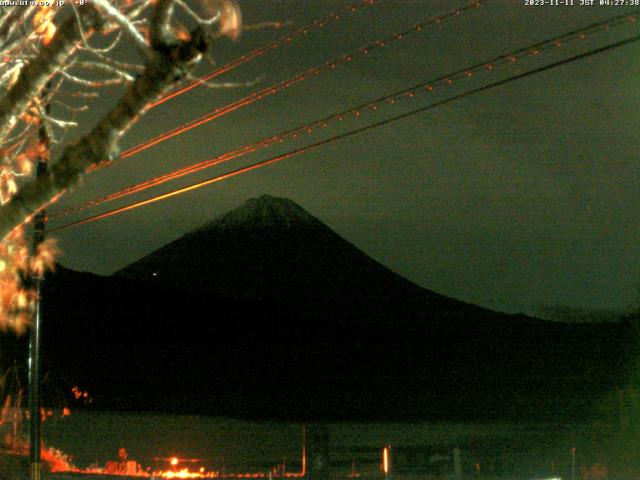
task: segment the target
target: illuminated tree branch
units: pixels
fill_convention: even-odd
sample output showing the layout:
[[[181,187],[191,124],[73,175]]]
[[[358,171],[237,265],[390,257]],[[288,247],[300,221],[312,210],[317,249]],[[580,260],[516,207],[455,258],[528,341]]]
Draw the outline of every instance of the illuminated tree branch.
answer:
[[[69,18],[62,27],[58,29],[56,34],[48,45],[42,48],[38,56],[21,70],[19,78],[5,96],[0,99],[0,143],[4,141],[10,131],[18,121],[18,116],[24,112],[54,74],[68,59],[73,53],[83,33],[75,18]],[[95,27],[102,21],[92,8],[85,8],[82,13],[88,27]]]
[[[79,182],[84,175],[99,165],[117,157],[121,138],[144,113],[148,105],[187,77],[221,33],[236,38],[240,27],[240,14],[234,0],[212,0],[203,6],[210,9],[202,18],[192,18],[188,31],[175,20],[174,8],[176,0],[144,0],[140,2],[113,0],[95,0],[87,6],[54,8],[45,6],[0,12],[0,240],[0,329],[9,328],[19,331],[27,324],[34,297],[24,278],[52,263],[51,246],[47,244],[30,258],[22,227],[38,212]],[[115,104],[89,131],[66,145],[52,135],[61,131],[65,137],[78,123],[74,116],[87,110],[87,102],[97,97],[97,88],[108,88]],[[31,176],[34,159],[49,156],[48,145],[43,144],[33,132],[46,128],[53,140],[57,140],[58,154],[45,175]],[[115,47],[123,41],[132,42],[140,58],[129,64],[111,57]],[[52,115],[48,109],[51,104],[63,106],[62,117]],[[189,9],[190,15],[197,15],[196,9]],[[56,25],[56,18],[62,18],[61,25]]]

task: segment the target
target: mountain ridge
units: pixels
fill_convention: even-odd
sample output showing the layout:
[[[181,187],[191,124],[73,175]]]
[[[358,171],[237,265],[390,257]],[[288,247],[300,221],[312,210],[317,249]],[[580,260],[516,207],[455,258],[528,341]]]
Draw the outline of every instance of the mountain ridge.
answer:
[[[166,278],[182,288],[216,291],[238,298],[275,298],[292,307],[296,297],[308,313],[311,306],[316,314],[326,312],[339,315],[348,310],[368,315],[396,318],[403,302],[408,305],[427,302],[444,312],[457,309],[487,313],[491,310],[448,297],[416,285],[368,256],[355,246],[334,232],[322,222],[291,200],[262,195],[184,235],[113,274],[161,282]],[[201,252],[210,250],[212,256],[195,261],[191,258],[192,252]],[[380,315],[372,313],[369,305],[378,304]],[[262,276],[270,276],[258,286],[255,281]],[[217,274],[226,281],[220,283],[213,277]],[[170,275],[163,276],[162,269],[171,271]],[[279,292],[275,285],[283,285]]]
[[[115,275],[107,277],[60,268],[45,280],[43,358],[52,371],[93,392],[97,408],[289,419],[425,419],[574,418],[576,414],[588,415],[587,403],[626,381],[629,325],[571,325],[494,312],[431,292],[407,281],[372,259],[289,200],[262,197],[217,218],[147,256]]]

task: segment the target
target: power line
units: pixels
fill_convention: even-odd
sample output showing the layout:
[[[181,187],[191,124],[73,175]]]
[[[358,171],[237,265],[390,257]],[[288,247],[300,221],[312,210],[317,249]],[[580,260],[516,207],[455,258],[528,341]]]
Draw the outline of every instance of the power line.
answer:
[[[264,167],[318,148],[325,145],[410,117],[452,102],[540,73],[589,57],[640,41],[640,34],[627,39],[555,62],[466,92],[448,98],[414,110],[344,133],[326,139],[256,163],[181,188],[99,214],[58,227],[48,230],[51,232],[63,230],[109,217],[185,193]]]
[[[307,70],[295,76],[260,90],[224,106],[219,107],[200,117],[173,129],[160,134],[140,144],[126,150],[120,154],[119,159],[125,159],[176,136],[198,127],[255,102],[279,92],[309,78],[315,77],[323,73],[332,71],[341,65],[349,63],[356,57],[368,55],[371,51],[382,48],[391,43],[403,40],[410,34],[422,31],[425,27],[439,23],[446,19],[456,16],[473,8],[478,8],[483,4],[493,0],[476,0],[463,6],[432,17],[427,21],[416,24],[402,31],[370,43],[351,52]]]
[[[263,139],[210,159],[187,166],[145,181],[105,196],[94,199],[84,204],[65,209],[53,214],[51,218],[69,215],[103,203],[130,195],[204,169],[209,168],[284,141],[296,138],[301,135],[310,133],[318,128],[327,128],[330,123],[341,120],[350,115],[360,117],[361,113],[416,96],[422,90],[432,91],[436,87],[448,85],[459,79],[465,79],[480,71],[491,71],[497,66],[504,64],[511,64],[519,58],[538,55],[542,52],[579,40],[584,40],[586,36],[605,31],[636,20],[636,14],[617,16],[534,44],[475,64],[393,93],[325,117],[295,128]]]
[[[267,53],[272,50],[291,43],[295,37],[308,34],[311,31],[317,28],[322,28],[333,22],[342,19],[341,15],[336,13],[330,13],[324,17],[311,23],[298,28],[268,44],[258,48],[231,61],[219,68],[160,98],[146,107],[145,111],[150,110],[215,78],[223,74],[232,70],[241,65]],[[373,5],[376,0],[362,0],[339,11],[349,14],[360,11],[362,7]]]

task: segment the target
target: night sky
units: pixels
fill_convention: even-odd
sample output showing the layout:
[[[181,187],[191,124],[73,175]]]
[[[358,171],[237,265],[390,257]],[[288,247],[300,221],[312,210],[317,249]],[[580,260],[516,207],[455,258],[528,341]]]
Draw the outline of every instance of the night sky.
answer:
[[[635,43],[487,91],[331,144],[262,169],[155,204],[57,233],[64,266],[107,275],[213,218],[263,193],[291,198],[372,257],[419,285],[458,299],[503,311],[532,311],[539,306],[564,305],[587,308],[627,308],[638,301],[640,244],[640,139],[640,45]],[[525,0],[496,0],[415,33],[303,82],[91,175],[58,205],[73,205],[187,164],[211,158],[233,149],[413,85],[623,13],[634,11],[634,7],[525,6]],[[284,28],[248,31],[235,43],[225,39],[218,42],[212,55],[219,66],[298,27],[336,11],[342,18],[217,78],[218,82],[258,82],[251,86],[221,89],[198,88],[150,111],[124,139],[123,150],[242,97],[465,3],[451,0],[381,0],[350,15],[343,10],[357,0],[241,0],[245,23],[284,21]],[[126,199],[81,213],[79,218],[205,178],[321,140],[639,33],[638,22],[618,27],[438,88],[429,93],[347,119],[340,123]],[[82,123],[86,127],[110,104],[111,92],[104,92]],[[74,218],[52,219],[52,228]],[[202,65],[201,74],[213,69]]]

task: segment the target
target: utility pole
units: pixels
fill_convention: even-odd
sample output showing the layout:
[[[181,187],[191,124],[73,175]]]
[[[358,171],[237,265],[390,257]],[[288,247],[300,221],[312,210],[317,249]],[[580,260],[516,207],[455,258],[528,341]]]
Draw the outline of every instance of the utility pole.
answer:
[[[28,364],[29,370],[29,414],[30,421],[29,442],[30,476],[31,480],[41,480],[42,469],[41,454],[41,440],[42,434],[40,412],[41,408],[40,389],[40,351],[42,312],[42,290],[44,279],[44,269],[39,269],[35,272],[30,272],[32,279],[35,283],[36,300],[34,316],[30,331],[29,358]],[[38,158],[36,175],[40,177],[47,174],[50,148],[50,141],[45,122],[44,115],[41,115],[38,133]],[[46,212],[42,209],[34,218],[34,232],[33,251],[35,256],[45,237]],[[45,115],[49,113],[48,94],[50,87],[46,86],[40,97],[43,103],[42,110]]]

